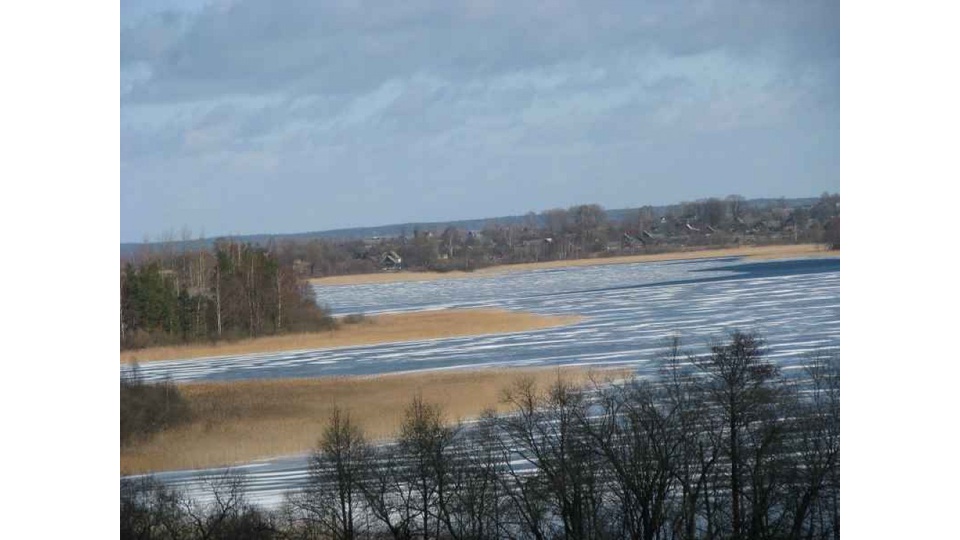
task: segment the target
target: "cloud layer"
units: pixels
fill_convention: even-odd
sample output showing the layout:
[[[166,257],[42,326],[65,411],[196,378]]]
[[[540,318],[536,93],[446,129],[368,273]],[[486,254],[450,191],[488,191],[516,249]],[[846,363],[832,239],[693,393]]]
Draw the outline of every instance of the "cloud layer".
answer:
[[[620,207],[731,193],[798,196],[839,189],[839,8],[837,2],[473,2],[241,1],[230,2],[121,3],[121,235],[126,242],[184,226],[212,234],[297,231],[401,221],[480,217],[588,202]]]

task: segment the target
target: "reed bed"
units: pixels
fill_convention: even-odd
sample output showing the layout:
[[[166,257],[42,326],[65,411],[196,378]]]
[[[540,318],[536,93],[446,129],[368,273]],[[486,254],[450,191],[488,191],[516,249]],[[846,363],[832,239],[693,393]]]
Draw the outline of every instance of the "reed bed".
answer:
[[[183,385],[179,388],[190,405],[192,417],[188,423],[161,432],[152,438],[121,448],[121,474],[222,466],[265,458],[306,452],[314,447],[333,408],[338,405],[356,420],[371,440],[392,439],[400,424],[405,408],[417,393],[426,401],[439,404],[449,422],[478,417],[486,409],[504,410],[503,391],[522,378],[531,378],[539,385],[547,386],[559,379],[583,385],[627,376],[627,370],[590,370],[580,367],[571,368],[461,370],[425,372],[383,376],[251,381]]]
[[[119,355],[121,363],[194,358],[351,346],[475,335],[536,330],[576,323],[583,318],[576,316],[550,316],[499,309],[451,309],[441,310],[367,316],[352,324],[340,324],[337,329],[328,331],[263,337],[211,344],[180,345],[123,351]]]

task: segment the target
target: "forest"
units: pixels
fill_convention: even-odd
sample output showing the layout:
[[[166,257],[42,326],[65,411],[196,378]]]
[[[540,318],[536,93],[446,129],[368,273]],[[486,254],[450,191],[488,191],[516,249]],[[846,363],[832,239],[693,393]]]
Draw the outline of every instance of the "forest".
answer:
[[[511,411],[500,415],[489,413],[471,423],[451,422],[439,408],[416,397],[409,403],[401,430],[393,443],[372,443],[345,410],[334,410],[310,460],[310,479],[277,510],[263,509],[245,500],[243,475],[230,472],[211,480],[212,499],[195,501],[149,477],[121,480],[120,513],[122,538],[459,539],[510,538],[586,540],[614,538],[657,539],[839,539],[840,442],[839,357],[827,350],[808,356],[803,367],[786,374],[768,359],[767,349],[760,335],[735,331],[696,355],[685,351],[676,337],[665,344],[658,377],[577,388],[559,379],[547,389],[522,381],[503,392]]]
[[[263,247],[224,240],[219,240],[210,252],[204,249],[149,257],[135,264],[128,261],[122,269],[120,277],[120,339],[121,349],[278,334],[318,330],[331,327],[334,321],[316,302],[310,286],[288,266],[284,266],[273,252]]]

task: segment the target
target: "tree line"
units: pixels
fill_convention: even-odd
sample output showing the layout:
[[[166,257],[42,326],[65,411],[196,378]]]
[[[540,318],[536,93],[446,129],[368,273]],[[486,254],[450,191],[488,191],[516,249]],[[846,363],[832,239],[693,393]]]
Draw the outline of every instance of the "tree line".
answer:
[[[508,222],[489,221],[480,230],[467,230],[453,226],[412,228],[394,236],[349,240],[315,238],[274,240],[268,241],[268,251],[280,265],[302,278],[377,272],[384,268],[384,255],[393,252],[401,257],[403,269],[423,271],[469,271],[494,265],[673,251],[690,247],[721,247],[747,245],[818,243],[839,250],[839,194],[823,193],[812,205],[791,205],[784,199],[759,203],[749,201],[738,195],[682,203],[665,207],[645,206],[631,210],[611,212],[594,203],[527,213],[522,219]],[[168,233],[160,243],[144,245],[136,260],[171,260],[177,257],[173,233]],[[185,230],[179,245],[203,246],[204,240],[192,241]]]
[[[221,240],[209,251],[204,249],[152,255],[137,262],[127,262],[121,271],[120,284],[120,348],[136,348],[161,344],[174,344],[315,330],[332,327],[333,322],[326,312],[317,305],[311,287],[288,265],[284,265],[273,252],[263,247]]]
[[[479,230],[465,230],[450,226],[433,229],[425,227],[404,231],[400,236],[346,241],[319,239],[305,241],[285,240],[277,243],[279,257],[308,277],[374,272],[383,268],[383,254],[394,252],[402,258],[404,268],[412,270],[445,271],[456,270],[468,271],[493,265],[647,253],[659,253],[690,247],[721,247],[745,245],[817,243],[839,250],[839,195],[824,194],[815,203],[805,206],[790,206],[784,201],[760,205],[750,203],[740,196],[707,199],[660,208],[647,206],[614,215],[595,203],[528,213],[522,220],[508,223],[489,222]]]
[[[577,389],[561,380],[543,390],[522,380],[503,394],[512,411],[500,415],[490,412],[470,425],[446,423],[442,409],[416,398],[410,403],[395,443],[372,445],[346,411],[335,410],[310,460],[310,479],[302,489],[290,493],[283,508],[271,513],[242,502],[242,477],[227,477],[206,510],[164,486],[142,479],[121,484],[121,536],[125,538],[304,538],[481,539],[485,538],[576,539],[839,539],[839,358],[821,353],[810,358],[802,375],[786,377],[765,356],[765,345],[759,335],[736,332],[696,357],[684,353],[676,339],[667,348],[660,377]]]

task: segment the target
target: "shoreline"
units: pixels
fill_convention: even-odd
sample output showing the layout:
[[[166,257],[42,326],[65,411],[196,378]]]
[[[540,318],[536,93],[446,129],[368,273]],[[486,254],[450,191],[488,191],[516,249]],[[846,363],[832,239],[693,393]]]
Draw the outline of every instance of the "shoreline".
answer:
[[[446,309],[365,316],[360,322],[348,324],[339,319],[339,328],[327,331],[249,338],[231,342],[177,345],[120,351],[120,363],[125,364],[172,360],[200,359],[222,356],[359,346],[492,334],[502,334],[544,329],[574,324],[583,320],[580,316],[555,316],[499,309]]]
[[[654,254],[645,254],[610,257],[509,264],[488,267],[469,272],[462,271],[440,272],[410,272],[406,271],[330,276],[314,278],[307,280],[311,285],[332,286],[341,286],[403,282],[492,277],[508,273],[543,269],[640,263],[689,260],[728,257],[740,257],[761,260],[802,257],[840,257],[840,251],[829,250],[818,244],[800,244],[796,245],[779,245],[724,248],[695,249]]]

